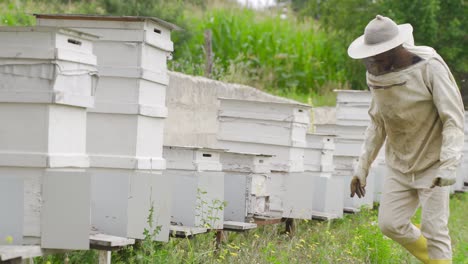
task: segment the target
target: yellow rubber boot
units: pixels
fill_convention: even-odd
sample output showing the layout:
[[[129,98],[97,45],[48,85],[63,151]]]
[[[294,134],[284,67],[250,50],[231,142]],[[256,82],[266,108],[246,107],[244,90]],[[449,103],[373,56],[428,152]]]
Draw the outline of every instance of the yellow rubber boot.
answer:
[[[425,237],[421,235],[416,241],[405,245],[403,245],[408,251],[418,259],[424,263],[431,263],[429,259],[427,245],[427,241]],[[440,263],[438,262],[433,262],[436,263]],[[443,263],[445,262],[440,262]]]
[[[428,264],[452,264],[452,260],[429,260]]]

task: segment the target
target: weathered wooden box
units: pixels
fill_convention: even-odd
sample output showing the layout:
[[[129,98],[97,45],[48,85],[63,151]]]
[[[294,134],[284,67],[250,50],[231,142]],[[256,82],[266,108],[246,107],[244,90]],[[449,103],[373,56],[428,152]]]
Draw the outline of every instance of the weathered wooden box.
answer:
[[[224,215],[224,175],[220,161],[220,154],[223,150],[208,149],[195,147],[186,147],[164,146],[164,157],[167,161],[167,168],[163,173],[166,177],[170,177],[172,181],[172,186],[167,187],[171,189],[172,197],[172,203],[171,220],[172,224],[177,225],[193,227],[204,227],[214,229],[223,229]]]
[[[315,129],[315,133],[324,134],[330,134],[342,137],[345,137],[355,139],[363,139],[367,128],[367,125],[359,125],[361,126],[353,125],[347,125],[327,124],[316,124],[314,125]]]
[[[96,73],[96,58],[93,54],[92,42],[96,36],[73,30],[47,27],[1,27],[0,33],[0,124],[0,185],[9,190],[5,193],[12,198],[7,205],[1,205],[9,208],[1,218],[8,225],[0,225],[0,235],[13,238],[5,240],[2,236],[0,243],[23,244],[39,244],[44,248],[69,249],[89,249],[90,215],[90,178],[85,169],[90,166],[86,150],[86,107],[94,106],[94,92],[97,78]]]
[[[223,169],[224,175],[224,187],[226,206],[224,209],[224,221],[248,222],[256,215],[269,215],[269,200],[270,196],[267,187],[268,174],[272,171],[269,164],[270,155],[246,153],[223,152],[220,159]]]

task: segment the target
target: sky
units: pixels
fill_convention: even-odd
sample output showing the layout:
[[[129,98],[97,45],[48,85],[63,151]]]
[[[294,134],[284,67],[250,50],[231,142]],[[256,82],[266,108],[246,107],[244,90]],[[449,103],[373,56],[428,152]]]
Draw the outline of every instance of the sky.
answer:
[[[236,0],[240,3],[244,5],[248,5],[250,7],[256,8],[260,8],[273,5],[275,4],[275,0]]]

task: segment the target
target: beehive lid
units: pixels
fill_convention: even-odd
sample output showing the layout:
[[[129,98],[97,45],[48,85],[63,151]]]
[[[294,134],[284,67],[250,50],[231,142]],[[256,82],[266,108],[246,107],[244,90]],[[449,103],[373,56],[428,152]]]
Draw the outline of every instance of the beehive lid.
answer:
[[[0,26],[0,32],[49,32],[60,33],[70,35],[81,38],[89,40],[95,40],[99,38],[99,36],[92,34],[83,32],[78,30],[67,28],[56,27],[46,26],[13,26],[15,27],[9,26]]]
[[[86,20],[109,21],[132,22],[143,22],[148,20],[159,24],[171,30],[182,30],[181,28],[173,24],[158,18],[153,17],[141,16],[119,16],[97,15],[73,14],[33,14],[36,18],[43,19],[52,19],[75,20]]]

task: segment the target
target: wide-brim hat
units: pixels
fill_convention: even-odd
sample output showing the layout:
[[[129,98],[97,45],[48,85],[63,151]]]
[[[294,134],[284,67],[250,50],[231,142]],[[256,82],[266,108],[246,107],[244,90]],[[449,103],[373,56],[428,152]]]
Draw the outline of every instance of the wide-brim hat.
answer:
[[[394,48],[404,43],[412,38],[413,27],[409,24],[405,24],[397,25],[394,21],[387,17],[377,15],[376,18],[369,22],[365,29],[364,34],[353,41],[348,48],[348,55],[354,59],[361,59],[374,56]]]

